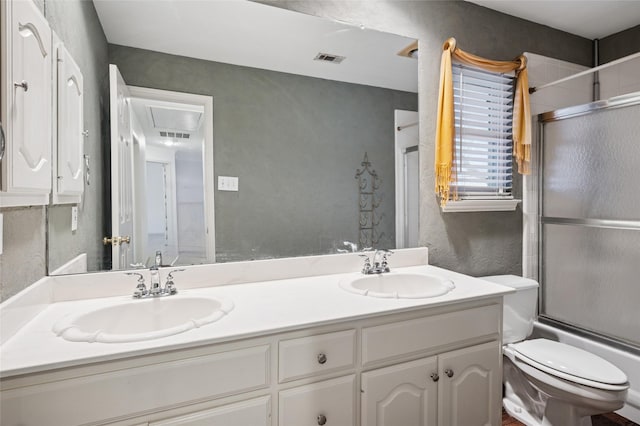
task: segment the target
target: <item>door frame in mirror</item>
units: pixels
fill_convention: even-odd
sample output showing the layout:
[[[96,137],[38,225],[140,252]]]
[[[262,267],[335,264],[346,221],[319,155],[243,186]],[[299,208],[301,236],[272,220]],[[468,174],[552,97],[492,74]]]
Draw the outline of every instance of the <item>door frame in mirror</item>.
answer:
[[[128,86],[131,97],[149,99],[157,101],[179,103],[200,106],[204,108],[204,120],[203,125],[204,143],[203,147],[204,167],[204,193],[205,215],[206,243],[206,255],[207,263],[215,263],[216,259],[214,193],[215,195],[214,152],[213,129],[213,97],[204,95],[133,86]]]

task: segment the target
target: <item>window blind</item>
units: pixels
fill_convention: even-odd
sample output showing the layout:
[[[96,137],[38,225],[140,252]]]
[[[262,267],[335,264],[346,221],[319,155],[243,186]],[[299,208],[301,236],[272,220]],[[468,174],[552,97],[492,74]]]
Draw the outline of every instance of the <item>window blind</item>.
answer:
[[[455,123],[455,143],[453,171],[456,178],[451,187],[453,196],[459,199],[475,199],[512,198],[513,152],[512,126],[515,76],[506,74],[489,72],[459,64],[453,64],[454,107]]]

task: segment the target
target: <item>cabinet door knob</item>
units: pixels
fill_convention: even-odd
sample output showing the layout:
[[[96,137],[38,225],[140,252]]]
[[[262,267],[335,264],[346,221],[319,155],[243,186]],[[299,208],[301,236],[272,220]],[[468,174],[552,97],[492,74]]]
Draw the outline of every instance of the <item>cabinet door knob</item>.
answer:
[[[317,424],[321,426],[326,424],[327,420],[326,416],[322,414],[321,414],[317,416]]]
[[[454,376],[454,374],[453,370],[449,369],[446,369],[445,372],[446,375],[450,378]]]
[[[430,376],[433,381],[435,382],[439,381],[439,375],[436,373],[432,373]]]
[[[16,88],[21,87],[26,93],[28,90],[28,82],[24,80],[23,79],[20,83],[14,82],[14,85]]]
[[[326,354],[322,353],[320,353],[319,355],[318,353],[317,359],[319,364],[325,364],[327,360],[327,358]]]

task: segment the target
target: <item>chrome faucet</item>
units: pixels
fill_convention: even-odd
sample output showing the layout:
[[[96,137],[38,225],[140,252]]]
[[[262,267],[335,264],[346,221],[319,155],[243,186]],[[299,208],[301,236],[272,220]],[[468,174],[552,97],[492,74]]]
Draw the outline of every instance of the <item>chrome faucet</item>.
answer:
[[[149,291],[150,295],[154,296],[161,295],[163,290],[161,286],[159,269],[157,265],[154,265],[149,268],[150,274],[150,284]],[[157,261],[157,255],[156,257],[156,263]]]
[[[385,249],[376,250],[372,258],[365,254],[358,255],[364,258],[364,265],[362,271],[363,274],[379,274],[383,273],[390,272],[390,269],[388,265],[388,257],[394,253],[392,251]]]
[[[159,297],[176,294],[177,290],[175,286],[173,275],[176,272],[184,271],[186,269],[174,269],[168,274],[164,288],[161,285],[160,274],[158,266],[154,265],[149,268],[150,274],[150,285],[148,289],[146,288],[144,276],[140,273],[134,272],[128,272],[127,275],[138,276],[138,283],[133,294],[133,298]]]

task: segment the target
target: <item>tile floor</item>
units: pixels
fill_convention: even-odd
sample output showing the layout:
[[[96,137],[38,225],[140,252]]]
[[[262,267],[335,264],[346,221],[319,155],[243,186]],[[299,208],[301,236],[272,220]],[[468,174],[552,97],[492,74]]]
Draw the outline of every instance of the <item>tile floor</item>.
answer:
[[[636,423],[614,413],[602,414],[604,415],[593,416],[592,419],[593,426],[640,426]],[[502,426],[524,426],[524,424],[510,417],[507,413],[503,411],[502,420]]]

